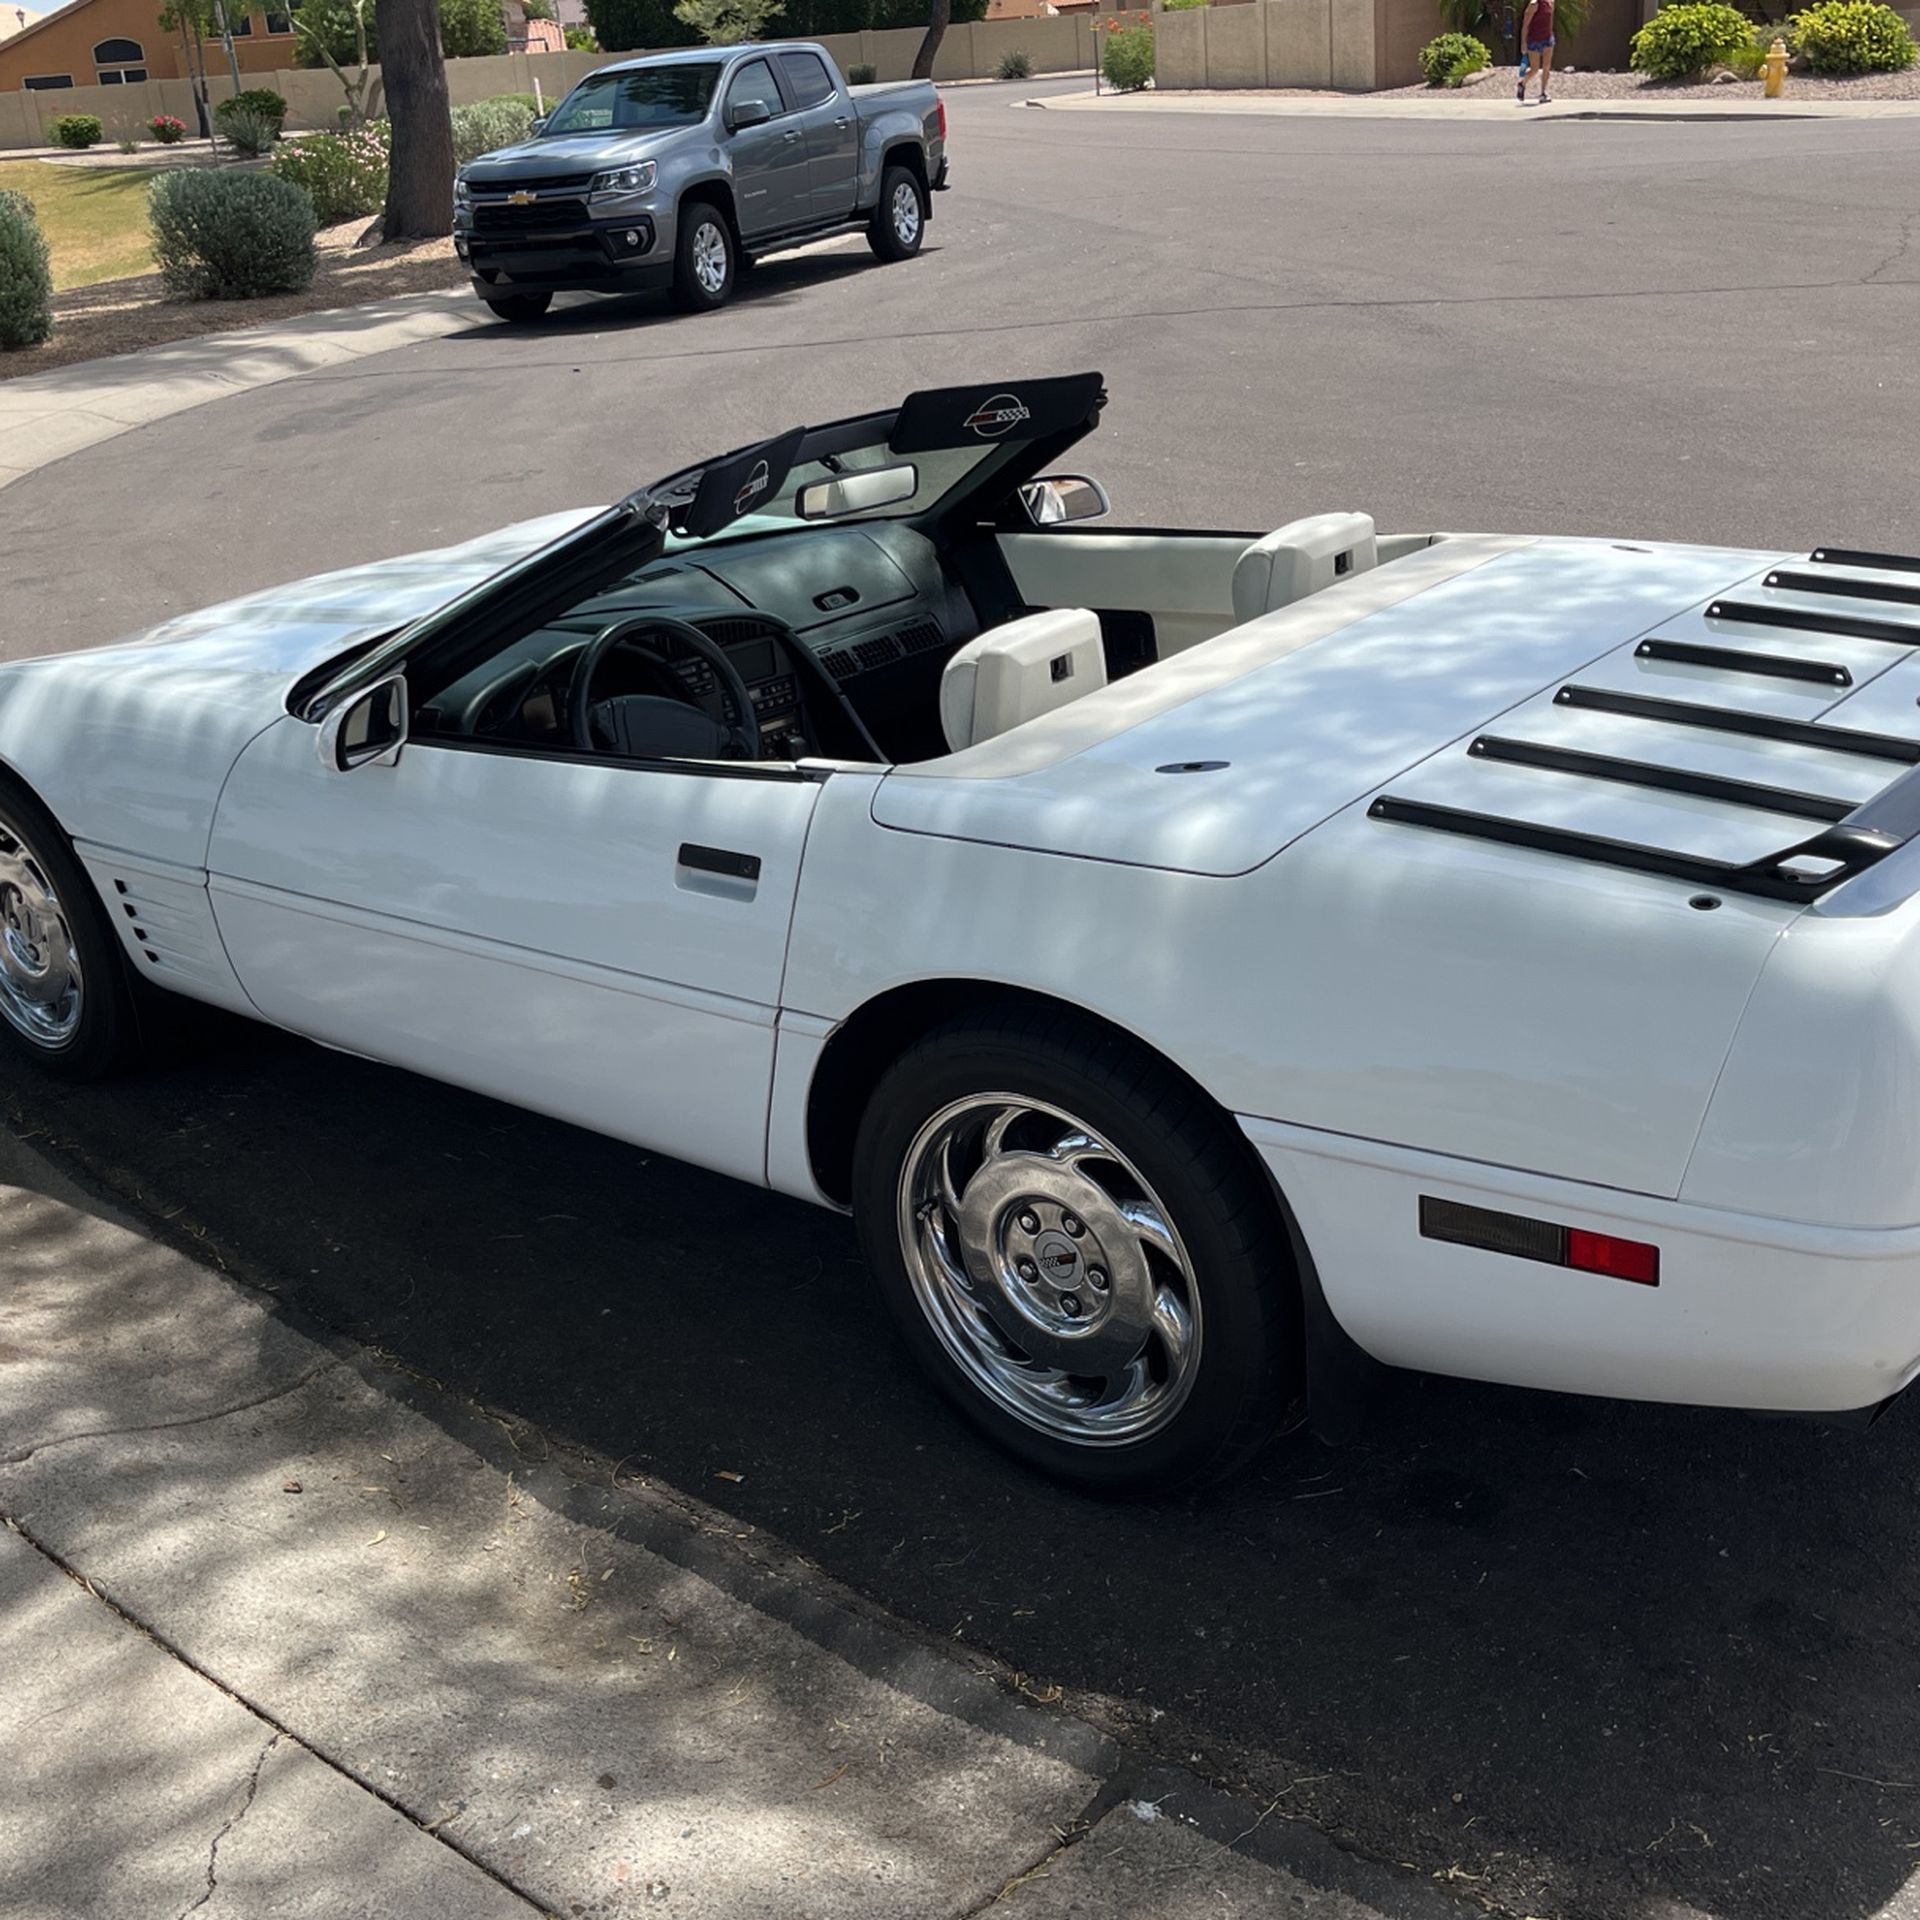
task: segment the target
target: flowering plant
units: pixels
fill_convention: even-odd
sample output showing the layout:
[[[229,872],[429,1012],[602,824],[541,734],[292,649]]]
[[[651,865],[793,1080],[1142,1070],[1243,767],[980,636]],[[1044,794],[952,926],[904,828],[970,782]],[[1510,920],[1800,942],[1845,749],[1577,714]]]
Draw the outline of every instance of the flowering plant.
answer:
[[[159,114],[147,122],[148,131],[156,142],[168,145],[180,143],[185,138],[186,130],[184,122],[173,115]]]

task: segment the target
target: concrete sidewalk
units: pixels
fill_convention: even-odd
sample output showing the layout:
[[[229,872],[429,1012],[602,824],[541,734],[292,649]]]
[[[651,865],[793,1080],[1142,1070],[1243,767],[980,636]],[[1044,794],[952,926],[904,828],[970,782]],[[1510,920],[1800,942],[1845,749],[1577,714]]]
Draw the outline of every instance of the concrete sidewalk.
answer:
[[[312,313],[264,326],[203,335],[0,382],[0,489],[51,462],[167,416],[247,390],[419,341],[447,336],[490,321],[470,290],[463,287]]]
[[[1722,121],[1805,119],[1908,119],[1920,117],[1920,100],[1820,101],[1790,96],[1768,103],[1746,88],[1738,100],[1693,99],[1658,101],[1564,98],[1528,107],[1522,115],[1508,93],[1485,98],[1439,88],[1429,96],[1338,95],[1250,89],[1242,91],[1092,92],[1058,94],[1027,99],[1023,105],[1049,111],[1124,114],[1188,113],[1346,119],[1385,119],[1515,123],[1554,120]]]
[[[1136,1758],[979,1656],[924,1644],[720,1514],[502,1421],[309,1328],[118,1217],[11,1135],[0,1134],[0,1658],[0,1751],[8,1755],[8,1818],[0,1824],[0,1917],[93,1920],[103,1915],[504,1917],[508,1915],[919,1916],[1307,1916],[1311,1920],[1454,1920],[1460,1910],[1428,1884],[1340,1852],[1323,1837]]]

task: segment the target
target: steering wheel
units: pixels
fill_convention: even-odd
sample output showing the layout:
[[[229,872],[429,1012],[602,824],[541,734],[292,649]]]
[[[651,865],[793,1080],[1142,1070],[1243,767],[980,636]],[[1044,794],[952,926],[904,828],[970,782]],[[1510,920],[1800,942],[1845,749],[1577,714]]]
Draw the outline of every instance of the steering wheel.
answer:
[[[720,645],[688,621],[657,613],[619,619],[600,631],[577,658],[568,698],[573,744],[584,753],[612,752],[626,757],[759,758],[762,736],[747,685]],[[681,641],[712,668],[716,681],[712,702],[717,709],[722,693],[732,701],[737,718],[731,725],[688,688],[661,649],[635,644],[631,637],[646,631]],[[662,691],[593,699],[593,682],[611,650],[624,643]]]

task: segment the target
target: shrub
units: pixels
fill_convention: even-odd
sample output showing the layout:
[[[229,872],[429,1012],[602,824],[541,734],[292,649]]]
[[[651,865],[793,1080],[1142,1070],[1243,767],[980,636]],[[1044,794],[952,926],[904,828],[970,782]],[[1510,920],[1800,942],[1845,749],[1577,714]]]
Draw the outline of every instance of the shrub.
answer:
[[[379,120],[357,130],[315,135],[279,145],[271,163],[271,175],[307,191],[319,226],[329,226],[379,213],[385,202],[388,179],[390,132],[388,123]]]
[[[1694,0],[1690,3],[1665,6],[1634,34],[1631,44],[1631,67],[1656,78],[1682,80],[1693,79],[1714,65],[1727,62],[1754,37],[1752,22],[1734,7],[1715,0]]]
[[[85,149],[97,144],[103,136],[103,123],[99,116],[79,113],[62,116],[53,122],[50,131],[56,144],[69,149]]]
[[[279,124],[270,118],[247,109],[238,109],[224,114],[215,114],[217,128],[239,155],[253,159],[270,153],[279,135]]]
[[[446,58],[475,57],[505,54],[508,48],[502,8],[497,0],[441,0],[439,11],[442,49]]]
[[[1163,0],[1162,11],[1176,11],[1193,10],[1208,5],[1210,0]]]
[[[313,204],[305,190],[289,181],[260,173],[182,169],[159,174],[149,188],[149,215],[156,263],[169,290],[194,298],[246,298],[305,289],[318,266],[313,241],[316,224]]]
[[[1423,48],[1419,57],[1422,74],[1429,87],[1458,87],[1467,75],[1485,68],[1489,64],[1490,54],[1483,43],[1469,34],[1450,32],[1435,37]]]
[[[20,192],[0,190],[0,351],[36,345],[52,333],[51,280],[48,248],[30,199]]]
[[[1915,64],[1916,46],[1912,32],[1899,14],[1877,0],[1824,0],[1791,17],[1789,24],[1794,49],[1812,71],[1825,74],[1846,74],[1901,71]]]
[[[599,44],[591,28],[582,26],[568,25],[564,27],[564,40],[567,50],[588,51],[600,51]]]
[[[147,124],[149,133],[156,142],[165,145],[178,144],[184,139],[186,131],[184,122],[174,116],[163,114],[153,117]]]
[[[855,86],[875,84],[877,78],[877,67],[871,63],[854,63],[845,70],[848,83]]]
[[[996,66],[995,77],[1003,81],[1025,80],[1033,75],[1033,64],[1031,58],[1025,51],[1015,49],[1003,55]]]
[[[278,128],[284,123],[288,110],[288,100],[275,90],[268,88],[243,89],[215,105],[213,117],[217,126],[230,115],[236,113],[250,113],[269,120]]]
[[[1143,89],[1153,77],[1155,50],[1151,27],[1137,26],[1110,32],[1105,36],[1102,63],[1102,70],[1107,80],[1119,91],[1133,91]]]
[[[501,98],[452,109],[454,158],[457,166],[463,166],[481,155],[528,138],[533,115],[531,109],[511,99]]]
[[[1756,31],[1746,44],[1732,51],[1723,63],[1741,78],[1750,80],[1759,78],[1774,35],[1771,29]]]

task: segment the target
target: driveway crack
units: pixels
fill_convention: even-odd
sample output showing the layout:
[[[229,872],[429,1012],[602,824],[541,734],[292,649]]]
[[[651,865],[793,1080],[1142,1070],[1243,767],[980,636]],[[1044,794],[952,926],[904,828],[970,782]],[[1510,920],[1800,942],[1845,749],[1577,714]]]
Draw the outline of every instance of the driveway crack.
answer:
[[[205,1905],[216,1891],[219,1849],[222,1843],[250,1810],[257,1795],[261,1773],[268,1758],[283,1736],[277,1731],[272,1734],[256,1757],[248,1776],[241,1804],[227,1819],[213,1837],[206,1866],[206,1885],[203,1891],[182,1910],[177,1920],[182,1920]]]
[[[171,1430],[209,1423],[262,1406],[294,1393],[326,1371],[343,1363],[330,1357],[310,1367],[289,1382],[227,1406],[194,1415],[168,1420],[87,1430],[57,1436],[0,1456],[0,1467],[23,1464],[38,1453],[83,1440]]]

